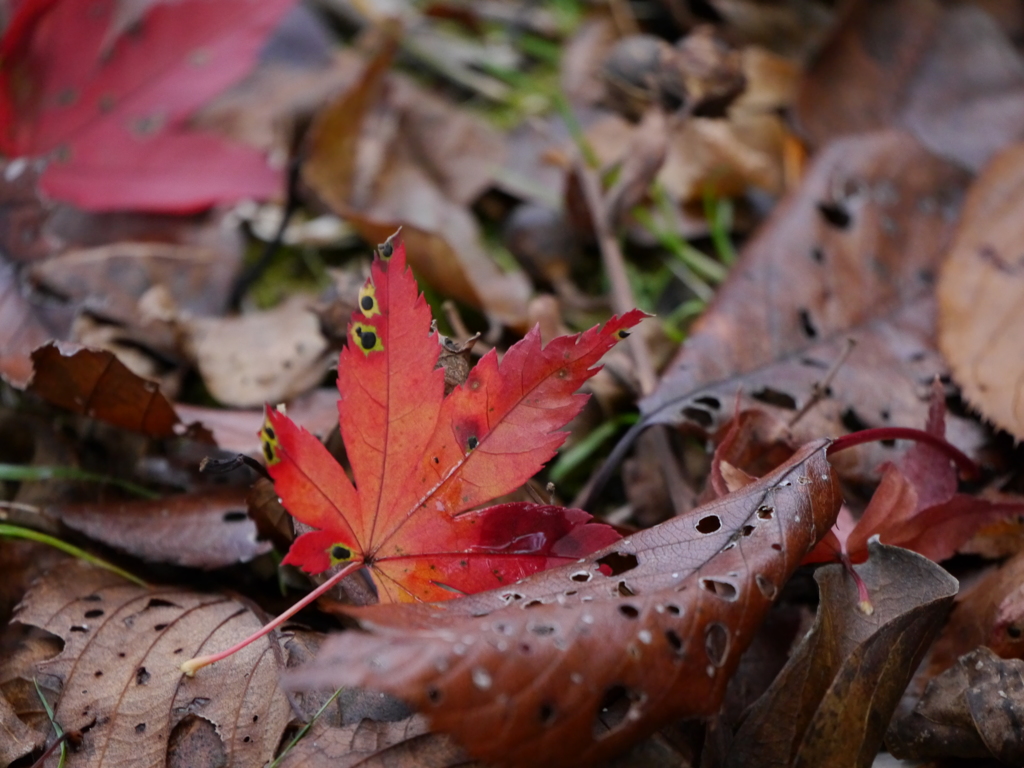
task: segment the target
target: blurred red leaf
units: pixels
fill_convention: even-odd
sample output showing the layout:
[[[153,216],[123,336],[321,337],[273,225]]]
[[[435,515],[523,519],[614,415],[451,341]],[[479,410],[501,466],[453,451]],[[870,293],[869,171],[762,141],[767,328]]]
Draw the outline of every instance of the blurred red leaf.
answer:
[[[215,134],[191,130],[187,120],[201,106],[252,69],[263,42],[295,0],[167,0],[129,7],[128,16],[116,1],[84,3],[73,0],[27,0],[19,5],[0,43],[0,149],[8,155],[51,155],[51,162],[39,182],[48,195],[91,210],[133,209],[187,212],[246,197],[270,197],[281,188],[281,172],[270,168],[261,154],[250,148],[230,143]]]

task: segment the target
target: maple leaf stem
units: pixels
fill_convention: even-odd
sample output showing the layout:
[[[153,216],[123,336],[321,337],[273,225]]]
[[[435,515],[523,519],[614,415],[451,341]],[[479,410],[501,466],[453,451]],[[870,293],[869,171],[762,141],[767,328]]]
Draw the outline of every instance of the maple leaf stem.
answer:
[[[180,669],[186,676],[191,677],[200,669],[228,657],[277,628],[298,612],[313,602],[332,588],[343,579],[363,566],[363,562],[359,560],[351,563],[304,597],[291,607],[268,623],[255,633],[228,649],[215,654],[191,658],[180,665]]]
[[[922,430],[903,427],[882,427],[858,431],[836,438],[827,449],[827,456],[843,450],[869,442],[888,440],[902,439],[925,443],[941,452],[956,464],[963,479],[970,480],[977,479],[981,473],[977,464],[957,448],[943,438]]]

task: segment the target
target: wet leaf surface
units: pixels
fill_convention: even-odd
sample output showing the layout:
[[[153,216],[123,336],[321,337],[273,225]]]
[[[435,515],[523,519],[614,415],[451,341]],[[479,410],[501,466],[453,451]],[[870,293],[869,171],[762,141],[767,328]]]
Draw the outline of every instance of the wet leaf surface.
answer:
[[[356,685],[392,692],[426,713],[433,727],[452,734],[474,754],[487,761],[512,764],[586,762],[620,752],[640,736],[676,719],[713,714],[742,652],[788,575],[834,521],[840,497],[821,442],[805,446],[785,465],[738,492],[673,521],[636,534],[573,565],[546,571],[512,586],[433,606],[375,607],[352,611],[369,633],[347,633],[328,642],[314,664],[291,680],[295,686]]]
[[[736,735],[727,766],[870,766],[875,758],[889,720],[921,656],[942,625],[957,590],[957,581],[931,561],[902,549],[871,544],[869,560],[856,570],[867,586],[875,610],[869,616],[859,606],[860,598],[856,585],[841,565],[829,565],[815,573],[822,594],[816,622],[765,695],[751,708]]]

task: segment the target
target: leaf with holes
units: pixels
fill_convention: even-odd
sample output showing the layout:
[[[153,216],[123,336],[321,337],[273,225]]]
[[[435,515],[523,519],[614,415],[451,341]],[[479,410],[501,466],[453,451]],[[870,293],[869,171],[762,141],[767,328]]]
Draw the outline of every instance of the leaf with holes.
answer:
[[[444,373],[437,365],[441,348],[438,335],[431,332],[431,313],[406,265],[404,245],[388,241],[375,261],[350,323],[348,343],[339,358],[340,426],[355,485],[318,440],[277,411],[268,408],[262,436],[267,465],[285,506],[295,518],[316,529],[296,539],[284,561],[316,574],[337,565],[369,567],[382,601],[440,600],[511,583],[533,572],[579,558],[619,538],[611,527],[592,523],[585,511],[525,503],[507,503],[472,512],[479,506],[522,485],[552,457],[567,435],[558,430],[577,414],[587,399],[575,391],[596,372],[595,363],[645,315],[637,309],[581,334],[556,338],[543,348],[536,328],[498,360],[493,349],[471,370],[464,384],[444,396]]]
[[[800,187],[779,204],[743,254],[707,312],[701,317],[655,391],[640,403],[642,418],[629,437],[654,424],[682,425],[713,433],[732,415],[731,405],[740,389],[740,408],[760,407],[788,422],[806,406],[816,387],[844,355],[850,338],[857,342],[830,382],[823,398],[791,427],[798,442],[874,427],[923,423],[927,408],[919,389],[947,369],[935,345],[934,278],[950,238],[967,176],[962,170],[934,157],[906,134],[883,132],[836,140],[818,155]],[[894,457],[891,449],[878,445],[837,457],[836,468],[845,475],[874,481],[876,466]],[[982,442],[977,423],[955,416],[950,419],[949,441],[968,451]],[[624,440],[604,469],[607,475],[630,442]]]
[[[24,0],[16,8],[0,42],[0,150],[9,155],[47,155],[52,158],[39,183],[47,195],[92,210],[135,209],[186,212],[249,197],[271,197],[281,189],[281,171],[270,168],[260,152],[187,125],[195,110],[250,72],[267,37],[296,0],[188,0],[135,3],[83,3],[76,0]]]
[[[472,754],[488,762],[535,766],[591,763],[606,759],[665,724],[683,718],[710,715],[719,707],[728,679],[780,589],[808,551],[832,525],[841,503],[837,480],[825,456],[826,440],[803,446],[789,461],[760,479],[687,515],[635,534],[580,561],[537,574],[511,586],[444,603],[350,608],[367,632],[348,632],[327,640],[317,661],[291,678],[295,687],[358,686],[393,693],[426,713],[433,728],[453,734]]]

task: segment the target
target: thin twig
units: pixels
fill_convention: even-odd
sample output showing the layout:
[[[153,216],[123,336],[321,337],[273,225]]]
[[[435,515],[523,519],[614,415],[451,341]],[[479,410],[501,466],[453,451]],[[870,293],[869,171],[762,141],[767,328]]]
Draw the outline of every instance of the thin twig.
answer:
[[[856,339],[849,336],[846,340],[846,347],[820,381],[815,381],[812,385],[811,396],[804,405],[788,422],[788,427],[792,427],[812,409],[818,403],[827,396],[828,388],[841,367],[846,361],[856,345]]]

